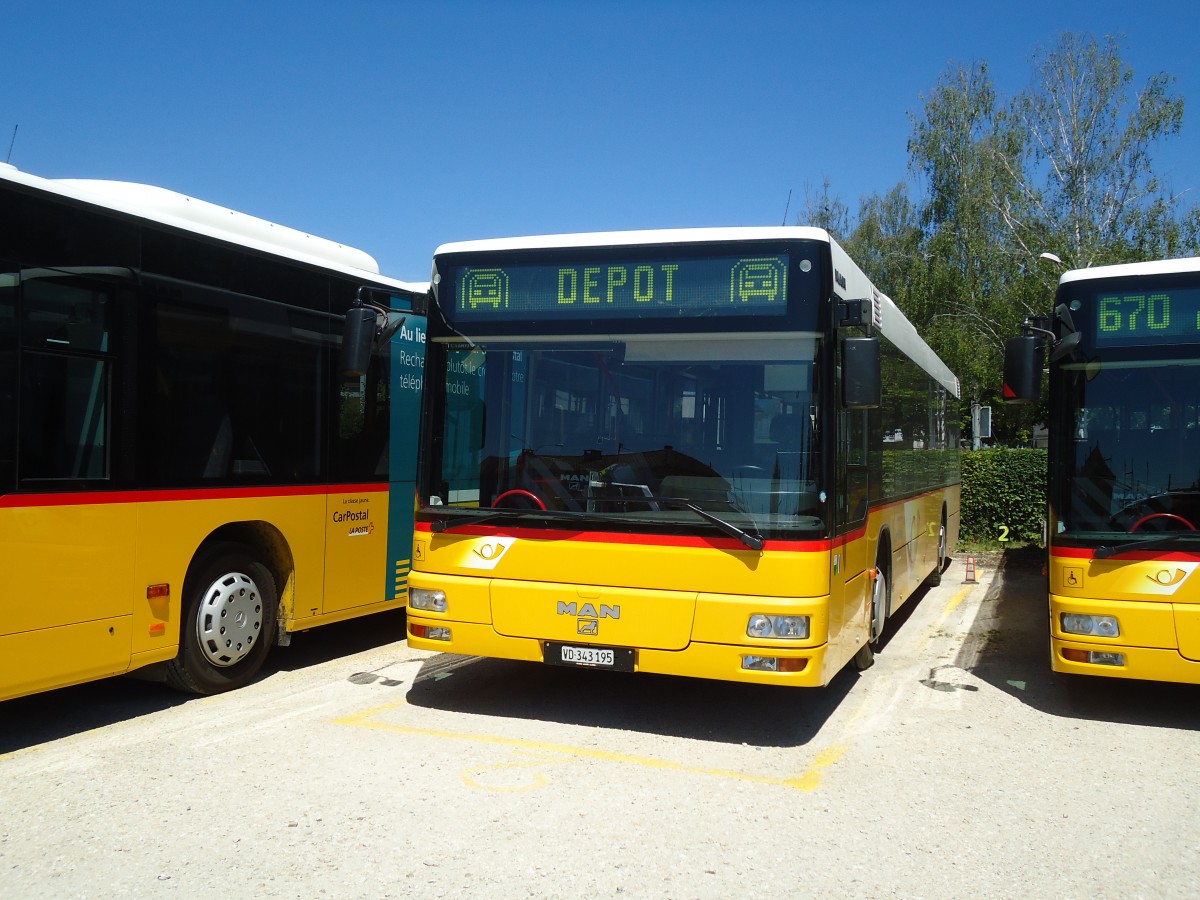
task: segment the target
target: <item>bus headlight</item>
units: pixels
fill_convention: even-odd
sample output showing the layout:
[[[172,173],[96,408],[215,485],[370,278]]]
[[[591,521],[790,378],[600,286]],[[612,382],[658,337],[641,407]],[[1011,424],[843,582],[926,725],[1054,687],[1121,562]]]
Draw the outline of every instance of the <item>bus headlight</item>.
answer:
[[[410,589],[408,602],[410,607],[421,610],[443,613],[447,611],[447,601],[444,592],[440,590],[432,590],[417,588]]]
[[[1117,637],[1121,634],[1117,618],[1113,616],[1063,613],[1060,618],[1062,631],[1066,633],[1084,635],[1091,635],[1108,638]]]
[[[809,636],[809,616],[753,614],[749,618],[747,629],[747,636],[757,638],[773,638],[799,640],[806,640]]]

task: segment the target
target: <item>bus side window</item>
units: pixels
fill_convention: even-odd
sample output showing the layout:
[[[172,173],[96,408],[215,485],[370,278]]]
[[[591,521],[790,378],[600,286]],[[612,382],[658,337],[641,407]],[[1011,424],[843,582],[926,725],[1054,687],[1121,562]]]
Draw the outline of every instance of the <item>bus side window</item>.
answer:
[[[109,422],[112,339],[111,329],[112,297],[109,291],[86,282],[47,278],[26,281],[23,288],[23,344],[21,372],[20,479],[101,479],[109,476]]]
[[[837,525],[852,524],[864,519],[867,508],[867,410],[843,410],[839,411],[837,469]]]
[[[16,273],[0,273],[0,493],[13,490],[16,480],[17,406],[16,402],[17,376]]]

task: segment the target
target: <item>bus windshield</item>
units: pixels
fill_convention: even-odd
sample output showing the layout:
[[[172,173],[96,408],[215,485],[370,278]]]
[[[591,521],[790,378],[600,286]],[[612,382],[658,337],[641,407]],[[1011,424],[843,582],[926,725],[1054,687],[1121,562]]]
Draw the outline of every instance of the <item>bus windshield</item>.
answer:
[[[1200,359],[1096,360],[1062,365],[1066,401],[1073,414],[1072,428],[1063,432],[1072,445],[1063,448],[1065,491],[1060,528],[1070,533],[1133,534],[1194,531],[1200,527]]]
[[[786,336],[723,338],[702,335],[685,342],[652,335],[626,335],[601,344],[555,339],[502,339],[481,344],[445,344],[445,409],[439,494],[429,499],[468,517],[514,515],[531,524],[538,519],[586,518],[589,529],[690,530],[709,533],[716,522],[757,535],[813,537],[823,533],[825,514],[820,474],[816,369],[820,341],[814,333],[792,333]]]

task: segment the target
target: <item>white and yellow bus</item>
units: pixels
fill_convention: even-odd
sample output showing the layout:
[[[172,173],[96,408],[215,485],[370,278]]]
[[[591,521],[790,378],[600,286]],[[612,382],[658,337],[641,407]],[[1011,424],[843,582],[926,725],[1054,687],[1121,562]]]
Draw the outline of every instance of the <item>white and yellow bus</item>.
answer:
[[[1065,272],[1059,281],[1054,315],[1030,322],[1033,327],[1006,347],[1005,395],[1011,402],[1034,400],[1040,394],[1047,337],[1052,348],[1049,355],[1048,598],[1050,661],[1055,672],[1200,684],[1200,438],[1200,258],[1106,266]]]
[[[440,247],[435,256],[416,532],[408,620],[412,647],[551,664],[802,686],[824,685],[850,661],[869,666],[888,617],[925,582],[938,581],[959,529],[958,381],[897,309],[822,229],[779,227],[589,234],[455,243]]]
[[[205,694],[240,686],[255,676],[270,648],[302,629],[405,605],[424,318],[409,314],[394,339],[404,344],[400,365],[383,349],[363,376],[343,377],[338,351],[347,309],[422,306],[426,287],[384,278],[366,253],[158,188],[128,183],[43,179],[0,165],[0,571],[0,700],[135,670],[159,674],[176,687]],[[408,499],[410,514],[389,520],[389,475]]]

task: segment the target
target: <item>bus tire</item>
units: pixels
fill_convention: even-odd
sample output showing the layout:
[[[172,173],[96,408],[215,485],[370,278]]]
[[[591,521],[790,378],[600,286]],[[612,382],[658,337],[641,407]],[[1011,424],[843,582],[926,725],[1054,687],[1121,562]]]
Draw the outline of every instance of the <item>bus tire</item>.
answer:
[[[278,599],[275,581],[269,569],[241,544],[223,542],[210,546],[198,557],[185,585],[179,653],[167,666],[167,683],[178,689],[202,695],[214,694],[244,686],[257,675],[267,656],[276,627]]]
[[[879,650],[879,644],[890,608],[890,595],[888,573],[883,563],[882,554],[876,565],[876,574],[873,581],[867,639],[854,656],[852,662],[860,672],[873,665],[875,653]]]
[[[926,584],[931,587],[940,585],[948,554],[947,537],[947,519],[945,510],[943,507],[938,544],[937,564],[926,580]]]

